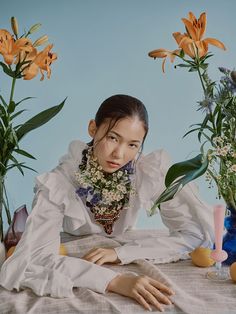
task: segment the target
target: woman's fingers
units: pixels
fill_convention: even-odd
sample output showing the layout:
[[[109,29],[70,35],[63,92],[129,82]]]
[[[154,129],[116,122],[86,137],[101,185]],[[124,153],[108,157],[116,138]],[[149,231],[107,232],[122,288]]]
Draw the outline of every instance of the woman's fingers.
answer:
[[[159,290],[161,290],[161,291],[166,293],[170,295],[174,295],[175,293],[172,289],[163,284],[158,281],[151,278],[150,279],[151,284]]]
[[[139,294],[143,295],[142,296],[146,301],[147,302],[151,304],[157,308],[158,310],[163,311],[164,311],[164,309],[158,301],[155,295],[154,295],[147,290],[145,289],[141,289],[143,290],[139,291]]]
[[[101,252],[96,251],[92,252],[83,256],[83,260],[84,259],[91,262],[95,263],[97,261],[101,258],[102,258],[103,255],[102,252]]]
[[[167,305],[171,305],[172,303],[170,299],[159,291],[158,289],[150,285],[147,285],[145,288],[146,290],[154,296],[155,300],[157,300],[162,303]],[[154,302],[153,304],[155,305]]]
[[[141,305],[146,309],[150,311],[152,311],[151,307],[150,306],[143,296],[141,295],[137,292],[135,292],[133,296],[134,299]]]

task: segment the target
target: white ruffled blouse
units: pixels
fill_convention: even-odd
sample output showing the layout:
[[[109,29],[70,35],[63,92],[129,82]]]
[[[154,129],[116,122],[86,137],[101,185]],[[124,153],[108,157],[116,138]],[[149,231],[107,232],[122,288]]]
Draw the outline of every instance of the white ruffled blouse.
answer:
[[[12,256],[7,259],[2,266],[0,274],[0,285],[9,290],[15,289],[19,291],[25,287],[31,288],[38,296],[49,295],[53,297],[73,297],[73,287],[85,287],[104,294],[108,283],[118,274],[109,269],[75,257],[58,255],[60,240],[60,231],[64,231],[74,235],[98,234],[110,237],[120,236],[127,230],[134,228],[139,209],[149,210],[157,198],[164,189],[164,180],[166,172],[170,165],[168,154],[162,150],[158,150],[145,156],[141,156],[137,162],[135,178],[136,196],[131,197],[129,207],[122,210],[120,218],[115,222],[112,235],[106,234],[102,226],[96,223],[90,211],[75,193],[76,185],[74,177],[82,158],[82,152],[86,144],[78,140],[70,142],[68,153],[60,159],[58,166],[52,170],[36,177],[35,196],[33,203],[33,208],[26,222],[26,228]],[[195,185],[191,183],[182,189],[174,199],[162,204],[160,212],[163,222],[169,228],[169,236],[139,240],[135,240],[115,249],[121,264],[127,264],[139,258],[151,260],[155,263],[164,263],[188,258],[188,252],[198,245],[211,246],[213,241],[212,214],[212,208],[204,203],[199,199]]]

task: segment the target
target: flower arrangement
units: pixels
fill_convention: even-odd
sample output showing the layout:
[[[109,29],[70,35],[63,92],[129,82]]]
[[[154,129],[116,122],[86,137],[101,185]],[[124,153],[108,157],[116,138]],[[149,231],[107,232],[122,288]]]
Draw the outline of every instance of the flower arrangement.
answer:
[[[105,173],[97,162],[97,158],[93,156],[92,147],[88,147],[83,153],[84,157],[80,165],[78,170],[75,174],[76,182],[79,186],[76,190],[76,194],[85,201],[86,204],[94,215],[95,220],[103,226],[106,233],[111,234],[113,223],[119,218],[120,212],[128,203],[130,195],[134,194],[134,188],[131,183],[131,176],[133,173],[132,163],[130,162],[119,170],[113,173]]]
[[[24,168],[35,170],[28,166],[23,162],[18,161],[16,155],[21,155],[28,158],[37,159],[18,145],[22,138],[31,131],[46,123],[58,113],[63,107],[65,100],[58,105],[45,110],[39,113],[24,123],[17,124],[15,122],[20,115],[26,110],[24,109],[19,109],[23,102],[33,97],[27,97],[21,100],[15,101],[14,95],[16,83],[18,79],[30,80],[36,77],[40,71],[42,81],[44,78],[44,71],[49,79],[51,75],[51,64],[57,59],[57,55],[51,51],[53,45],[49,44],[41,51],[38,51],[38,47],[43,45],[48,41],[48,37],[45,35],[33,42],[28,38],[39,29],[42,24],[35,24],[27,32],[25,31],[20,37],[18,23],[16,18],[12,16],[11,21],[12,33],[4,29],[0,29],[0,53],[3,58],[3,62],[0,62],[0,66],[5,74],[11,79],[11,87],[9,97],[3,95],[2,90],[0,93],[0,238],[3,242],[3,229],[2,210],[5,209],[9,226],[11,222],[11,217],[5,183],[6,175],[10,169],[16,168],[24,175]]]
[[[183,62],[174,66],[184,68],[190,72],[197,73],[203,90],[203,99],[199,101],[197,110],[202,110],[204,114],[203,122],[191,125],[191,130],[184,135],[185,136],[193,132],[197,132],[199,142],[201,143],[200,154],[194,158],[173,165],[168,171],[165,180],[166,188],[157,200],[151,210],[152,215],[158,206],[160,209],[160,204],[173,198],[175,195],[184,185],[205,173],[210,187],[215,183],[218,190],[218,196],[224,199],[227,206],[236,212],[236,98],[235,94],[236,90],[236,71],[220,67],[219,69],[222,74],[219,82],[212,81],[208,75],[208,61],[213,55],[208,51],[209,45],[213,45],[224,50],[226,49],[222,42],[213,38],[207,38],[203,39],[206,29],[206,13],[202,13],[198,19],[190,11],[188,19],[184,18],[182,20],[186,29],[185,33],[176,32],[172,34],[178,45],[178,49],[172,51],[164,49],[159,49],[149,52],[149,56],[153,58],[163,58],[162,67],[163,73],[165,70],[165,63],[168,56],[172,64],[177,57]]]

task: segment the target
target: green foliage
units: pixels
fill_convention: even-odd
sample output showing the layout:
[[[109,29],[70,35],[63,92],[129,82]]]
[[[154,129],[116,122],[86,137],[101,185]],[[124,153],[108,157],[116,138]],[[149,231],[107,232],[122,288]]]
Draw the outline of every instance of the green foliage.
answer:
[[[192,159],[175,164],[168,170],[165,181],[166,188],[155,202],[151,210],[152,215],[155,211],[156,206],[161,209],[161,203],[171,200],[187,183],[206,173],[206,178],[211,188],[215,182],[217,188],[219,197],[223,197],[227,205],[236,210],[236,95],[236,72],[223,68],[218,68],[224,75],[218,84],[209,78],[207,71],[208,65],[205,61],[210,58],[213,54],[208,54],[202,58],[186,59],[183,52],[176,56],[184,61],[174,67],[187,68],[189,72],[197,72],[203,89],[203,99],[198,102],[199,106],[197,110],[202,110],[205,114],[203,121],[199,123],[192,124],[189,131],[184,134],[184,137],[194,132],[197,132],[197,137],[202,146],[200,148],[201,154]]]

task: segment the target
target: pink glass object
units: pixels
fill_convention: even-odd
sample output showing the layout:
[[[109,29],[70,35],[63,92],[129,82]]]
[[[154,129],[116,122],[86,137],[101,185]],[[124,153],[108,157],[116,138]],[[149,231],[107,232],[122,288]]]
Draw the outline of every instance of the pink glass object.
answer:
[[[26,210],[26,205],[22,205],[22,206],[18,208],[15,210],[13,218],[11,224],[10,224],[5,236],[4,241],[5,247],[7,252],[12,246],[16,246],[20,239],[25,229],[25,225],[28,215],[27,208]]]
[[[222,205],[218,205],[214,206],[214,220],[215,242],[215,250],[212,251],[210,255],[211,258],[216,261],[215,270],[207,273],[207,277],[210,279],[215,280],[224,280],[228,279],[228,271],[227,273],[223,267],[222,269],[222,262],[227,259],[228,255],[226,251],[222,250],[222,243],[223,237],[224,225],[225,207]]]

